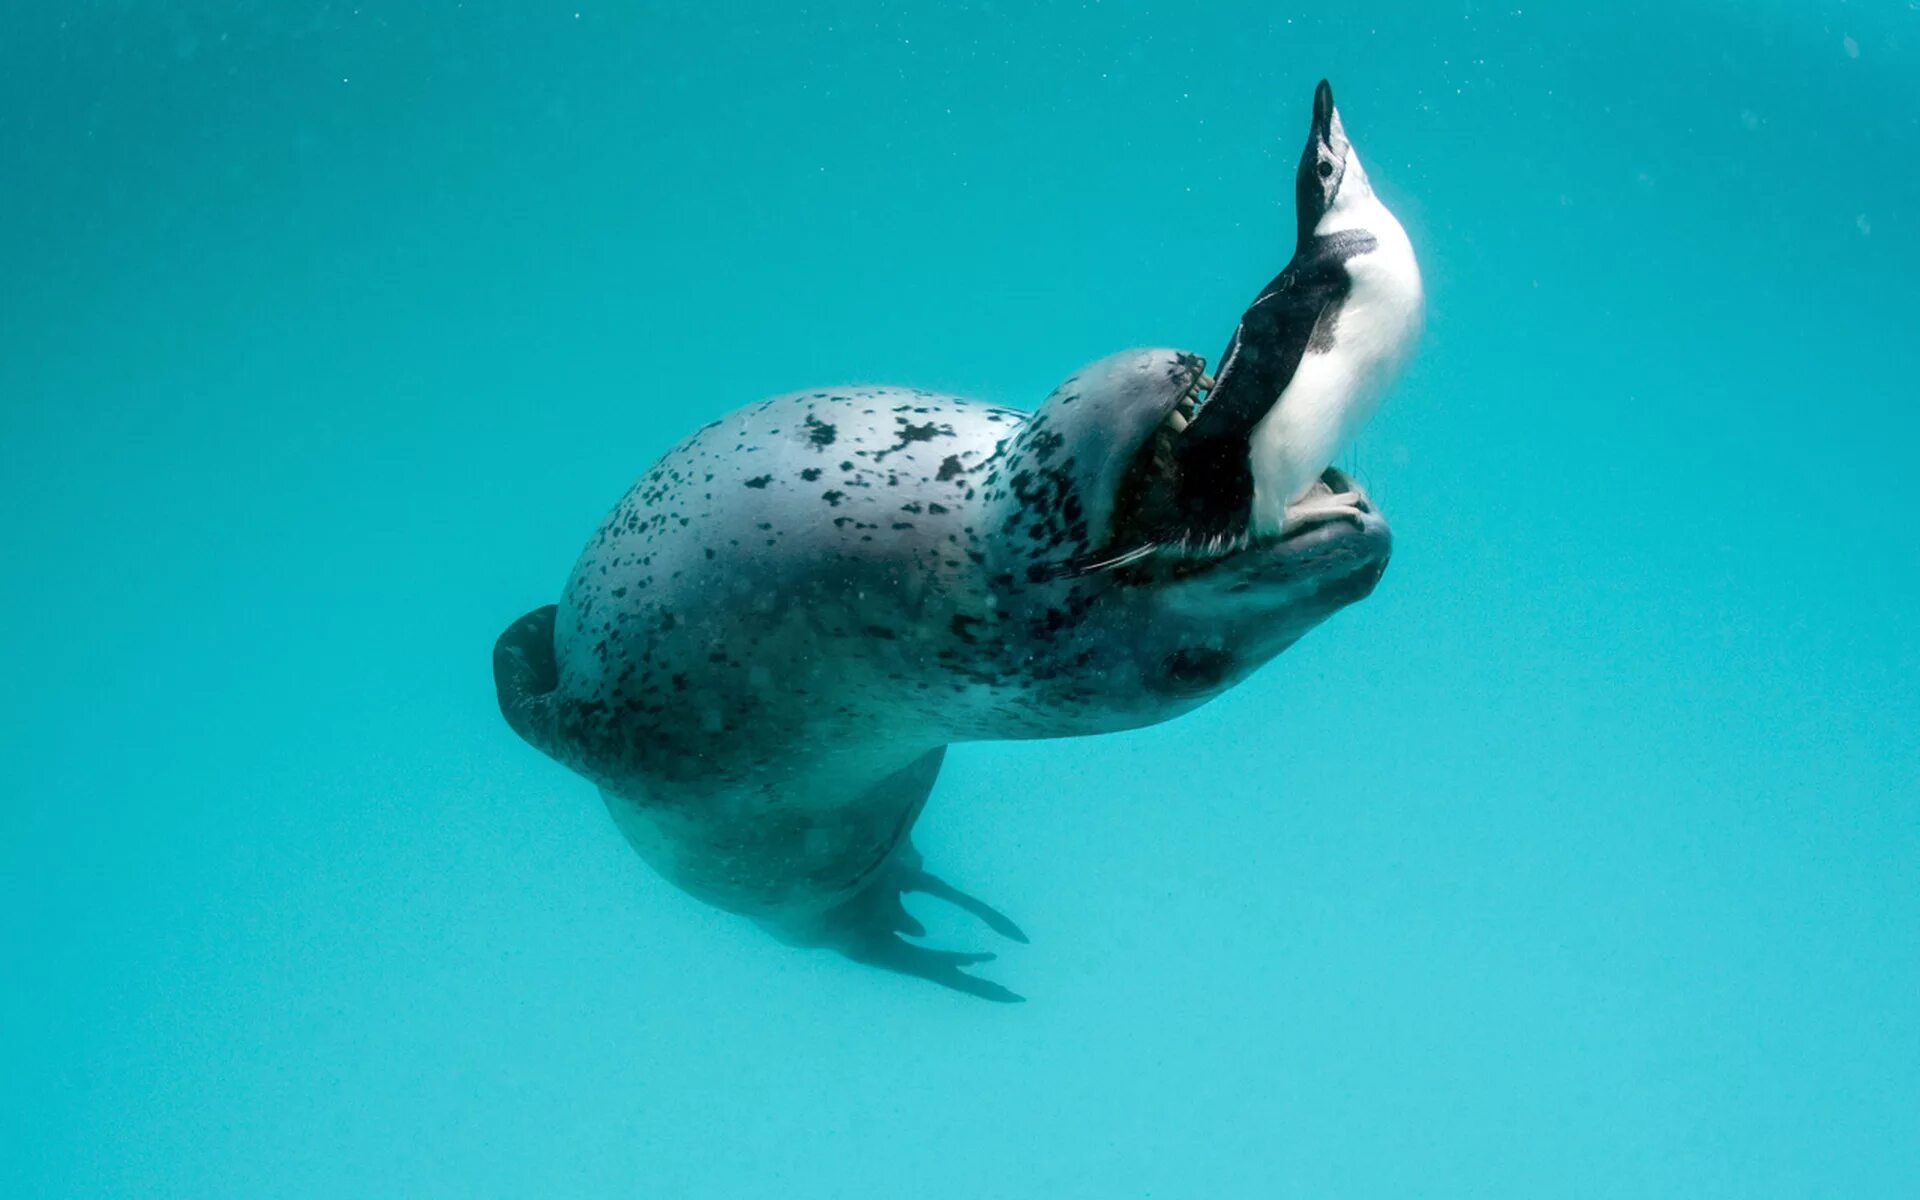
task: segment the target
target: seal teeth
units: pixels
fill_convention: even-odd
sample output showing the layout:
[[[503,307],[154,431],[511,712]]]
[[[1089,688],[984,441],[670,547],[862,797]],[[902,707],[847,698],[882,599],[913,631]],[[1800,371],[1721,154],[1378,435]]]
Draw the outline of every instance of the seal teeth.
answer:
[[[1175,412],[1169,416],[1168,424],[1178,431],[1182,431],[1193,417],[1204,398],[1203,393],[1211,389],[1213,379],[1200,372],[1190,381],[1175,407]],[[1177,423],[1173,418],[1174,414],[1181,418]]]
[[[1180,403],[1187,409],[1189,416],[1195,407],[1204,402],[1207,394],[1213,389],[1215,381],[1212,376],[1200,373],[1190,382]]]

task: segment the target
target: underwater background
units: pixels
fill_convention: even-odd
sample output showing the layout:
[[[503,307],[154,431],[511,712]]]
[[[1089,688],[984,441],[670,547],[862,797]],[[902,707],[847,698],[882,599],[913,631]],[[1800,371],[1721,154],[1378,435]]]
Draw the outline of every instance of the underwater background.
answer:
[[[702,1197],[1896,1197],[1920,1195],[1920,502],[1920,5],[1907,3],[1347,4],[279,4],[9,4],[0,15],[0,619],[0,1192],[11,1197],[671,1196]],[[843,381],[907,382],[1029,408],[1081,363],[1135,344],[1220,352],[1243,306],[1292,253],[1291,172],[1323,74],[1373,177],[1422,255],[1430,323],[1415,364],[1347,458],[1394,525],[1397,555],[1380,588],[1232,693],[1176,723],[1119,737],[956,748],[917,834],[931,864],[1019,919],[1033,937],[983,971],[1030,998],[1009,1009],[781,944],[667,887],[627,848],[591,787],[522,744],[495,711],[489,648],[507,622],[557,596],[575,553],[633,478],[696,425],[764,394]],[[965,916],[922,904],[939,945],[989,947]]]

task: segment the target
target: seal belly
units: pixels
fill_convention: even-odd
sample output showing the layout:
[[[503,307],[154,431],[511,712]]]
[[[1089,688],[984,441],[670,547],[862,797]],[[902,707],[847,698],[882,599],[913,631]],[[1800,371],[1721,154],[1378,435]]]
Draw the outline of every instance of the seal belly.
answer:
[[[602,788],[602,796],[617,827],[644,861],[677,887],[713,905],[754,919],[784,940],[811,945],[833,940],[822,924],[822,915],[853,898],[905,843],[938,775],[944,746],[892,758],[893,766],[842,759],[784,775],[773,773],[753,787],[694,789],[627,784]]]

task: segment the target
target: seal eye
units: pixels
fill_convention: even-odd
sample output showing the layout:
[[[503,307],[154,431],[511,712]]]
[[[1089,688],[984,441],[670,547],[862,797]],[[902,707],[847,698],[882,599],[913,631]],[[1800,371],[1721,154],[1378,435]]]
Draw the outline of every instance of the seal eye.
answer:
[[[1334,171],[1334,167],[1330,162],[1322,160],[1318,165],[1318,174],[1323,179],[1330,178]]]
[[[1212,690],[1223,683],[1233,666],[1233,657],[1225,650],[1207,647],[1189,647],[1176,650],[1165,658],[1161,664],[1163,690],[1175,693],[1192,693]]]

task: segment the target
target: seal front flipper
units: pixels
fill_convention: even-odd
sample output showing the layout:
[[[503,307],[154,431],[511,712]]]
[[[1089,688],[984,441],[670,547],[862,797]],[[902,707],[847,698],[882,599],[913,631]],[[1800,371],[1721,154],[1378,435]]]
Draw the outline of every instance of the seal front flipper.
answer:
[[[900,932],[919,938],[926,930],[899,900],[905,891],[925,891],[958,904],[1016,941],[1028,941],[1020,928],[981,902],[920,871],[918,852],[909,852],[907,862],[891,861],[854,898],[826,913],[827,945],[856,962],[916,977],[973,996],[1006,1004],[1017,1004],[1026,998],[992,981],[959,970],[994,960],[993,954],[923,947],[900,937]],[[930,882],[944,892],[924,886]]]
[[[914,891],[940,899],[971,914],[1002,936],[1025,945],[1030,940],[1015,922],[985,902],[919,867],[920,853],[909,844],[905,849],[911,852],[913,866],[906,871],[902,887],[903,891]]]
[[[994,960],[993,953],[941,951],[904,940],[902,936],[923,937],[926,927],[904,908],[901,897],[908,892],[919,892],[943,900],[975,916],[1001,935],[1025,945],[1028,936],[1011,920],[991,906],[924,870],[920,852],[904,838],[889,859],[862,885],[858,894],[823,915],[814,943],[838,950],[854,961],[921,978],[971,995],[1000,1002],[1019,1002],[1025,998],[1002,986],[964,973],[960,968]]]
[[[1005,1003],[1024,1003],[1024,997],[998,984],[965,973],[961,968],[993,960],[996,956],[991,953],[967,953],[934,950],[908,942],[893,933],[879,938],[850,944],[843,949],[848,957],[862,963],[913,976],[990,1001]]]
[[[939,898],[972,914],[1001,936],[1026,945],[1030,939],[1012,920],[980,899],[962,891],[936,876],[922,871],[917,873],[909,884],[908,889]]]

